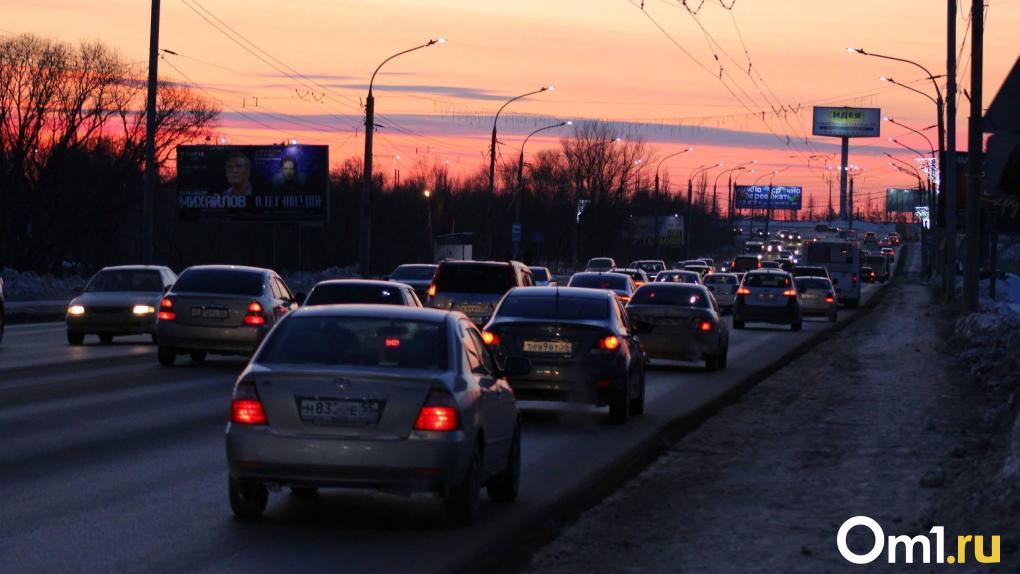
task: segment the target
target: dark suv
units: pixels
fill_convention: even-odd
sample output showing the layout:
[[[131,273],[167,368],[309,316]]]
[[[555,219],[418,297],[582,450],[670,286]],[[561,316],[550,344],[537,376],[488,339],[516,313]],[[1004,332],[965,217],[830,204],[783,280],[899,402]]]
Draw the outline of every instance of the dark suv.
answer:
[[[456,310],[466,314],[474,324],[481,326],[485,324],[503,295],[513,287],[529,287],[535,285],[533,274],[525,264],[515,261],[455,261],[440,262],[428,294],[430,307],[446,310]]]

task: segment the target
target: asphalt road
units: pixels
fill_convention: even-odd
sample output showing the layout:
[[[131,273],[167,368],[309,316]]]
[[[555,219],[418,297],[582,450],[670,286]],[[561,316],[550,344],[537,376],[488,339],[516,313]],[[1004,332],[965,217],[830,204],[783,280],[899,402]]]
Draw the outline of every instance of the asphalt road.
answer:
[[[0,438],[0,551],[6,572],[103,571],[274,572],[278,571],[433,572],[464,566],[463,560],[506,540],[537,520],[558,500],[589,486],[643,442],[655,436],[667,423],[701,408],[830,326],[822,320],[805,320],[803,332],[758,325],[732,333],[728,369],[710,374],[691,366],[655,367],[647,373],[647,413],[622,426],[609,425],[607,409],[523,402],[524,419],[522,492],[519,501],[511,505],[483,504],[482,515],[476,526],[458,529],[447,524],[441,502],[428,496],[405,497],[350,491],[323,491],[313,498],[297,498],[285,491],[271,496],[264,522],[246,525],[233,519],[227,500],[227,479],[223,436],[234,378],[244,365],[243,359],[213,358],[199,366],[185,359],[172,369],[157,366],[154,347],[144,337],[119,339],[114,345],[67,346],[62,324],[11,325],[0,348]],[[864,287],[865,301],[876,293],[877,285]],[[841,321],[858,312],[841,310]]]

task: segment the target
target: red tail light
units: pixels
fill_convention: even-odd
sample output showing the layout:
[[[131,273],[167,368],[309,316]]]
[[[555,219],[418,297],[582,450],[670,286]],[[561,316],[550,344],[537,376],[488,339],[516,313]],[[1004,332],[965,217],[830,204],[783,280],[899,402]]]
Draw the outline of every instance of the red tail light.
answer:
[[[712,323],[708,321],[701,321],[699,327],[699,331],[704,332],[708,332],[712,330]]]
[[[741,287],[737,289],[736,294],[739,295],[750,295],[751,291],[747,288],[745,287]]]
[[[599,341],[599,347],[604,350],[609,351],[614,351],[619,348],[620,344],[619,338],[614,335],[609,336],[605,337]]]
[[[851,280],[852,282],[852,284],[856,284],[858,281],[858,275],[856,274],[852,274]]]
[[[428,288],[427,292],[427,296],[430,297],[435,297],[437,292],[437,288],[435,283],[432,283]]]
[[[234,392],[231,407],[231,422],[238,424],[248,424],[252,425],[269,423],[259,398],[254,383],[250,382],[243,382],[238,384]]]
[[[757,266],[758,269],[762,268],[762,264],[759,255],[759,260]]]
[[[627,295],[619,295],[619,300],[625,304],[628,303],[631,299],[631,297]]]
[[[247,313],[244,318],[244,324],[254,326],[260,326],[266,324],[266,319],[262,314],[263,308],[258,302],[252,301],[249,306]]]
[[[163,298],[160,303],[157,319],[161,321],[175,321],[176,317],[173,307],[172,299],[167,298]]]
[[[455,399],[446,391],[431,391],[425,403],[420,410],[414,428],[420,431],[453,431],[459,428]]]
[[[829,303],[834,303],[835,301],[834,296],[830,293],[831,294],[827,294],[824,298],[824,302]]]
[[[499,345],[500,341],[499,337],[495,334],[489,331],[482,331],[481,336],[483,341],[486,345],[491,347]]]
[[[645,283],[642,281],[635,281],[635,286],[636,288],[639,287]]]
[[[795,297],[799,294],[798,293],[796,289],[788,289],[784,290],[783,295],[789,297]]]

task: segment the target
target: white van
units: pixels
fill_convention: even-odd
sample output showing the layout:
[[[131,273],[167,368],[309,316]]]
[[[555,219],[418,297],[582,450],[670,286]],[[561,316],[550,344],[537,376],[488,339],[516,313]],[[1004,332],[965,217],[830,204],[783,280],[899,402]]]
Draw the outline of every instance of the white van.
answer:
[[[806,243],[802,259],[802,264],[808,266],[824,266],[827,270],[836,292],[839,303],[851,308],[859,307],[861,289],[859,273],[860,263],[860,252],[855,243],[843,240],[830,240],[828,241],[813,241]]]

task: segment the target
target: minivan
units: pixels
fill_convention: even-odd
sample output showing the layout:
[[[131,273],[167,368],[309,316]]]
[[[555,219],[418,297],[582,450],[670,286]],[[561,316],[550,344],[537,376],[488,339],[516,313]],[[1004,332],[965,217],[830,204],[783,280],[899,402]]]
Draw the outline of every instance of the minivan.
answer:
[[[483,326],[492,315],[494,309],[505,293],[514,287],[530,287],[535,285],[533,274],[525,264],[515,261],[475,261],[453,260],[440,263],[428,292],[428,306],[445,310],[456,310],[462,312],[477,326]]]

